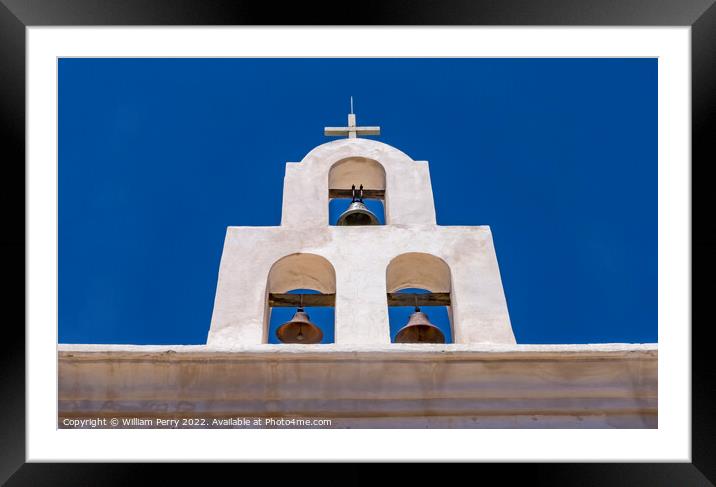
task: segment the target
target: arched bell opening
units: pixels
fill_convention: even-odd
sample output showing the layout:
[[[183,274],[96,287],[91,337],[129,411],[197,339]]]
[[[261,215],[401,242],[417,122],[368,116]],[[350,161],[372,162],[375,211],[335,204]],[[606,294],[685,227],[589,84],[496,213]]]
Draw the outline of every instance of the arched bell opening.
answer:
[[[324,343],[334,343],[334,315],[336,283],[334,268],[327,259],[314,254],[298,253],[283,257],[273,265],[269,273],[267,286],[265,332],[265,343],[309,344]]]
[[[274,344],[289,343],[303,344],[328,343],[334,343],[334,324],[335,320],[334,305],[319,301],[324,295],[318,291],[310,289],[296,289],[283,293],[284,297],[278,297],[274,294],[270,297],[269,306],[270,313],[268,331],[268,343]]]
[[[435,304],[430,301],[432,293],[428,289],[414,288],[407,288],[394,293],[393,301],[397,304],[389,305],[389,318],[391,343],[452,343],[452,336],[450,318],[448,310],[449,306]],[[408,301],[413,301],[413,304],[405,305]]]
[[[386,179],[384,167],[375,160],[361,157],[349,157],[336,162],[329,171],[328,180],[329,224],[339,226],[359,226],[382,225],[386,224],[385,198],[386,192]]]
[[[387,301],[389,312],[391,343],[453,343],[451,284],[450,268],[444,260],[426,253],[406,253],[395,258],[389,263],[386,273]]]

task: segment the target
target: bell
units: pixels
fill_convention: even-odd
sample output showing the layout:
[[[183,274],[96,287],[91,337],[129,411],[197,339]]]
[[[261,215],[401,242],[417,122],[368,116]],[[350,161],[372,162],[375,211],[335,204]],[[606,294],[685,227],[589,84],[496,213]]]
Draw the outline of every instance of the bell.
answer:
[[[427,315],[420,311],[420,307],[416,307],[414,312],[411,315],[408,322],[397,334],[395,338],[395,343],[445,343],[445,338],[441,330],[430,322]]]
[[[337,225],[342,226],[379,225],[378,217],[368,209],[362,201],[353,201],[349,206],[347,210],[342,213],[337,222]]]
[[[359,197],[356,197],[356,189],[354,184],[352,187],[352,201],[347,210],[342,213],[337,222],[337,225],[342,226],[378,225],[379,221],[375,214],[368,209],[363,202],[363,185],[360,185],[360,192]]]
[[[291,320],[283,324],[276,330],[276,334],[279,340],[284,343],[288,343],[311,344],[320,343],[323,337],[322,330],[310,321],[309,315],[305,313],[302,307],[299,307]]]

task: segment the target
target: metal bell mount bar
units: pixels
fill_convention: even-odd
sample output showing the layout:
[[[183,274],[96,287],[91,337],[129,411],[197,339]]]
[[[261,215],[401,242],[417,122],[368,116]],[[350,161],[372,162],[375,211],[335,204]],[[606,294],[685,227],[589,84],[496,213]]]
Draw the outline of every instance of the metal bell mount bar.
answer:
[[[335,306],[335,294],[291,294],[269,293],[269,306],[274,307],[299,307],[302,299],[303,304],[308,307],[330,307]],[[387,293],[387,298],[388,306],[411,306],[417,302],[418,306],[451,306],[450,293]]]

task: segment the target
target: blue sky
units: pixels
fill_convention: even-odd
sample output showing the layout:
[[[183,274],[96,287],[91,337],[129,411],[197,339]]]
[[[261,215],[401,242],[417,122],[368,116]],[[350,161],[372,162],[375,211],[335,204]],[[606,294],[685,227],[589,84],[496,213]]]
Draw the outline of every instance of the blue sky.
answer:
[[[285,161],[298,161],[314,147],[331,139],[322,136],[324,125],[344,125],[352,94],[359,124],[382,126],[380,139],[418,160],[429,160],[438,225],[491,225],[514,332],[519,343],[657,342],[657,59],[60,59],[59,64],[59,342],[64,343],[196,344],[206,342],[226,226],[279,225]],[[391,311],[392,334],[404,324],[411,309]],[[308,310],[316,322],[330,322],[330,310]],[[442,327],[446,320],[443,309],[425,310]],[[272,327],[293,312],[287,309],[275,314]]]

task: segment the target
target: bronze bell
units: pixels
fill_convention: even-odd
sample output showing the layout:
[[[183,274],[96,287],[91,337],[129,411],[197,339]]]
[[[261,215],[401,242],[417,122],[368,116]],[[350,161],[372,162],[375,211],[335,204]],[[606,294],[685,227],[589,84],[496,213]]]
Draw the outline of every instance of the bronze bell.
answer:
[[[310,321],[309,315],[305,313],[303,308],[299,307],[291,320],[282,324],[276,331],[277,338],[283,343],[288,343],[311,344],[320,343],[323,337],[322,330]]]
[[[360,186],[360,196],[356,199],[356,189],[354,184],[352,187],[353,196],[352,201],[347,210],[342,213],[337,222],[337,226],[350,226],[373,225],[378,225],[379,223],[377,216],[368,209],[363,202],[363,185]]]
[[[445,343],[445,338],[441,330],[430,322],[427,315],[419,310],[421,309],[416,306],[415,310],[411,315],[408,322],[397,334],[395,338],[395,343]]]

